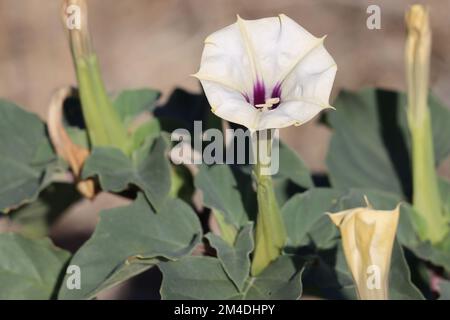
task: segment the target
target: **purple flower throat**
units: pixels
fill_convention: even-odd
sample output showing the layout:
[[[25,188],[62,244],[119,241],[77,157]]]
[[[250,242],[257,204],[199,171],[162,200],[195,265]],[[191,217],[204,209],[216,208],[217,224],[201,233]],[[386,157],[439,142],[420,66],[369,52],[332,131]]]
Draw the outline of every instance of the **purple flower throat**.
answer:
[[[262,80],[257,80],[253,87],[253,99],[254,100],[250,101],[249,95],[245,93],[244,96],[247,102],[252,104],[256,109],[262,109],[267,106],[268,110],[272,110],[277,108],[281,101],[281,84],[277,83],[274,87],[270,96],[266,100],[266,88]],[[278,102],[273,104],[267,102],[270,99],[278,99]]]

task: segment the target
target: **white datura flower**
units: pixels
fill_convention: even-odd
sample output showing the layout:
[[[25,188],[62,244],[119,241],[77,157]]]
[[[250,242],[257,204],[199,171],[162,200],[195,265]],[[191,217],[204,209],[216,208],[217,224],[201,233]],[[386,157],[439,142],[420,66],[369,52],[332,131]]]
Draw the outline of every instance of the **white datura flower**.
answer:
[[[194,76],[200,80],[213,113],[228,121],[243,125],[253,131],[299,125],[309,121],[323,109],[332,108],[329,104],[329,99],[337,68],[336,63],[324,47],[324,37],[316,38],[290,18],[283,14],[276,17],[272,17],[255,20],[244,20],[238,16],[237,22],[218,31],[206,38],[199,71]]]
[[[393,210],[374,210],[366,198],[367,207],[354,208],[329,215],[334,224],[339,228],[341,235],[345,257],[355,283],[359,299],[364,300],[388,300],[389,283],[388,285],[391,258],[400,212],[400,205]]]

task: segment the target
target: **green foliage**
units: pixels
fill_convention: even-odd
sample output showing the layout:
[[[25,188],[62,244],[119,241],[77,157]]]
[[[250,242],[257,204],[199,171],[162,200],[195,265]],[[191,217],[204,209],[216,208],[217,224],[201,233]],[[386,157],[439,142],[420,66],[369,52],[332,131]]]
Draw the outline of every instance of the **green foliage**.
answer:
[[[103,147],[94,149],[91,156],[87,160],[84,166],[82,175],[84,179],[89,177],[98,176],[99,181],[103,191],[120,192],[128,189],[129,185],[134,185],[144,192],[147,199],[155,208],[159,208],[169,194],[170,188],[170,167],[165,155],[166,145],[163,137],[156,140],[150,140],[139,149],[133,153],[131,159],[117,149]]]
[[[400,93],[378,89],[365,89],[355,93],[341,92],[335,103],[336,111],[328,114],[328,121],[334,131],[327,157],[327,162],[332,185],[339,188],[370,188],[392,193],[391,197],[397,202],[401,200],[412,200],[411,138],[408,129],[405,109],[406,105],[406,96]],[[411,208],[403,206],[398,234],[400,242],[417,255],[425,260],[430,261],[449,270],[448,246],[450,239],[448,235],[441,243],[432,245],[417,234],[421,226],[420,214]],[[434,150],[434,156],[437,167],[450,153],[449,127],[450,117],[450,110],[441,104],[438,99],[431,94],[428,101],[431,118]],[[444,202],[443,209],[445,216],[450,217],[448,206],[449,192],[448,183],[442,180],[440,186],[441,196]]]
[[[0,212],[6,212],[21,205],[34,201],[37,197],[40,191],[48,185],[51,179],[52,174],[57,164],[55,155],[48,139],[45,125],[36,115],[32,114],[5,100],[0,100],[0,148],[1,152],[0,161]]]
[[[271,264],[258,277],[249,277],[246,282],[242,290],[238,290],[232,281],[227,275],[220,260],[212,257],[187,257],[175,262],[160,263],[159,267],[163,274],[163,281],[161,289],[161,295],[163,299],[187,299],[191,300],[208,299],[239,300],[269,300],[298,299],[302,294],[301,276],[303,269],[303,264],[292,257],[288,256],[282,256]]]
[[[229,278],[233,281],[239,291],[242,291],[245,281],[248,277],[250,269],[250,254],[253,250],[254,246],[253,239],[253,228],[251,224],[246,226],[239,232],[232,247],[224,240],[221,237],[211,233],[207,234],[206,236],[212,247],[216,249],[217,253],[217,256]]]
[[[158,91],[146,88],[141,89],[127,90],[120,92],[118,96],[114,99],[113,104],[117,111],[122,121],[126,126],[130,125],[132,121],[144,111],[151,112],[154,110],[155,104],[160,95]]]
[[[65,170],[56,157],[47,138],[45,125],[36,117],[7,102],[0,102],[0,145],[5,152],[0,159],[0,179],[4,187],[0,189],[0,202],[3,212],[25,203],[7,217],[19,225],[21,234],[0,234],[0,281],[7,290],[0,290],[1,299],[93,299],[101,292],[156,266],[162,273],[161,295],[162,299],[228,299],[249,300],[299,299],[303,293],[324,298],[339,299],[356,299],[355,287],[346,263],[338,230],[326,214],[366,205],[363,196],[378,210],[392,210],[402,201],[400,219],[391,262],[389,295],[391,299],[424,299],[416,284],[429,295],[429,279],[420,276],[415,261],[426,261],[442,268],[444,277],[450,273],[450,236],[437,246],[422,240],[416,230],[415,209],[408,203],[412,194],[410,155],[411,143],[406,124],[404,96],[393,92],[367,89],[357,93],[342,92],[335,104],[337,111],[329,113],[328,122],[334,131],[327,160],[332,187],[315,187],[310,172],[298,155],[285,144],[280,144],[279,172],[272,177],[274,193],[270,194],[261,190],[264,180],[255,176],[250,165],[199,165],[193,178],[189,166],[172,166],[167,156],[169,145],[167,133],[180,126],[192,130],[192,120],[204,120],[203,128],[221,128],[221,121],[210,114],[205,97],[177,90],[164,107],[154,108],[160,93],[149,89],[125,90],[114,100],[113,105],[127,133],[128,154],[115,146],[93,146],[82,172],[82,178],[96,178],[102,190],[136,199],[129,205],[102,212],[94,233],[69,261],[69,254],[53,246],[45,237],[59,214],[80,198],[72,184],[54,183],[56,170]],[[286,230],[286,242],[268,264],[260,265],[258,272],[251,272],[255,258],[256,220],[276,200],[281,206],[281,218]],[[431,97],[430,104],[436,160],[440,163],[450,152],[447,129],[450,119],[449,112]],[[81,272],[81,290],[69,290],[65,284],[70,275],[64,273],[68,264],[80,266]],[[66,123],[66,128],[73,141],[81,146],[90,147],[86,128]],[[203,225],[207,233],[204,238],[200,220],[193,208],[209,208],[200,216],[204,222],[209,212],[220,227],[217,235]],[[440,190],[446,214],[450,219],[450,182],[441,179]],[[448,299],[447,281],[441,284],[441,299]],[[196,188],[202,193],[202,204],[192,200]],[[266,224],[266,232],[274,235],[275,222]],[[135,120],[147,111],[151,116],[141,122]],[[257,210],[258,185],[260,202],[268,205]],[[409,249],[407,261],[403,247]]]
[[[146,270],[161,261],[174,260],[189,254],[198,243],[202,234],[200,223],[192,209],[180,200],[169,200],[165,202],[157,213],[150,207],[143,196],[139,195],[133,204],[102,212],[100,220],[93,235],[77,252],[69,263],[79,266],[82,273],[80,290],[69,290],[63,285],[59,293],[59,299],[86,299],[93,298],[100,291],[122,282],[131,277]]]
[[[49,239],[31,240],[20,235],[7,233],[8,234],[0,234],[0,281],[2,289],[0,291],[0,299],[49,299],[53,297],[56,289],[59,284],[59,278],[67,261],[68,261],[70,254],[63,250],[56,248]]]

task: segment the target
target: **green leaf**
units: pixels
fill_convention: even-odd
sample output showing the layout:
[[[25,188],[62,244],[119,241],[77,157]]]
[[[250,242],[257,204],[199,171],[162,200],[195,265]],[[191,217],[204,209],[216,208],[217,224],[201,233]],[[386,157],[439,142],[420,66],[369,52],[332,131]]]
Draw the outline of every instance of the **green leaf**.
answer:
[[[161,295],[163,299],[175,300],[181,299],[198,300],[214,300],[218,299],[223,300],[237,299],[252,300],[258,299],[271,300],[298,299],[301,295],[302,291],[301,276],[303,269],[303,264],[293,257],[289,256],[282,256],[270,265],[257,278],[249,278],[242,292],[239,292],[224,270],[221,263],[218,259],[210,257],[186,257],[178,261],[172,262],[165,262],[158,265],[163,274],[163,278],[161,290]]]
[[[0,280],[1,286],[0,295],[0,299],[49,299],[53,297],[59,278],[70,255],[69,253],[54,246],[49,239],[44,239],[34,240],[28,239],[18,234],[7,233],[5,234],[0,234]]]
[[[327,157],[327,165],[329,170],[332,186],[338,188],[372,188],[395,193],[399,195],[403,194],[402,186],[381,135],[382,125],[379,120],[379,115],[377,105],[377,91],[372,89],[366,89],[356,93],[344,91],[340,93],[334,104],[336,111],[327,114],[329,122],[334,130]],[[391,107],[391,112],[396,112]]]
[[[286,179],[291,181],[297,185],[304,188],[310,188],[314,186],[309,169],[307,167],[303,161],[300,158],[297,153],[288,146],[280,141],[279,146],[279,172],[275,175],[274,180],[281,179]]]
[[[59,293],[59,299],[71,299],[92,298],[102,290],[124,281],[130,277],[146,270],[160,261],[178,259],[189,254],[200,241],[202,234],[200,223],[196,215],[189,206],[180,200],[175,199],[166,201],[158,213],[154,212],[148,204],[143,196],[139,195],[133,204],[127,206],[104,211],[100,215],[100,220],[93,235],[76,253],[70,263],[79,266],[81,270],[81,290],[67,290],[64,286]]]
[[[249,277],[250,267],[250,258],[249,256],[252,251],[254,246],[253,239],[253,224],[249,224],[242,228],[236,238],[234,246],[230,246],[227,242],[220,237],[211,233],[207,234],[206,237],[209,241],[212,247],[216,249],[218,258],[222,264],[223,268],[229,277],[240,291],[242,291],[245,281]]]
[[[146,88],[142,88],[142,89],[124,90],[114,99],[113,104],[123,122],[128,126],[132,120],[144,111],[153,111],[156,105],[156,102],[160,96],[160,92],[150,89]]]
[[[133,150],[136,150],[140,148],[146,141],[151,139],[155,139],[160,135],[161,131],[160,125],[157,119],[152,119],[148,121],[147,121],[135,129],[132,134],[133,146]]]
[[[33,238],[43,237],[48,235],[50,227],[56,219],[60,217],[63,212],[71,205],[81,198],[80,194],[76,189],[74,184],[54,183],[43,190],[36,201],[20,208],[12,212],[9,217],[13,222],[17,223],[21,226],[20,233]]]
[[[182,299],[191,300],[222,300],[237,299],[239,296],[239,292],[224,270],[221,263],[218,259],[210,257],[190,256],[174,262],[162,262],[158,266],[163,275],[162,285],[160,290],[162,299],[169,300],[178,300]]]
[[[435,265],[443,267],[447,272],[450,272],[450,252],[449,250],[450,238],[449,234],[442,244],[433,246],[429,241],[422,241],[417,233],[416,233],[413,221],[413,215],[418,213],[414,213],[414,208],[407,204],[402,204],[398,229],[397,233],[400,243],[412,251],[415,255],[424,260],[432,263]]]
[[[238,229],[249,221],[249,215],[246,210],[245,205],[242,199],[243,197],[239,190],[240,186],[237,182],[229,166],[225,165],[215,165],[211,166],[201,165],[194,181],[195,186],[203,192],[203,201],[206,206],[217,211],[224,216],[225,222],[231,225]]]
[[[410,161],[411,139],[406,117],[406,94],[378,89],[365,89],[358,92],[350,92],[344,91],[340,93],[335,103],[336,111],[328,114],[327,118],[334,131],[327,157],[327,163],[333,187],[360,188],[372,188],[394,193],[410,198],[412,190],[412,182]],[[435,158],[437,164],[443,161],[450,153],[450,129],[448,125],[450,121],[450,110],[441,104],[437,98],[430,94],[428,100],[431,117]]]
[[[327,248],[329,243],[334,244],[333,240],[336,236],[336,229],[330,221],[329,217],[324,213],[332,211],[337,204],[343,192],[332,189],[324,188],[318,188],[316,189],[311,189],[303,193],[293,197],[283,206],[282,211],[288,237],[287,247],[297,248],[308,245],[312,239],[316,247]],[[320,223],[320,228],[315,227]],[[315,235],[320,231],[320,236]]]
[[[65,129],[70,138],[73,143],[86,149],[90,149],[89,139],[87,131],[84,129],[73,126],[66,126]]]
[[[243,294],[243,299],[248,300],[295,300],[300,298],[302,294],[302,284],[301,279],[304,268],[304,263],[296,257],[286,255],[281,256],[260,273],[258,277],[249,279],[247,286]]]
[[[35,115],[25,111],[14,104],[0,99],[0,148],[2,155],[0,158],[0,181],[2,182],[0,188],[0,212],[6,212],[23,204],[34,201],[41,189],[45,187],[49,182],[51,174],[56,158],[47,136],[45,124]]]
[[[397,240],[394,244],[391,261],[391,267],[389,277],[389,281],[390,285],[389,289],[389,298],[392,300],[406,300],[410,299],[415,300],[422,300],[425,298],[423,296],[417,288],[411,281],[411,273],[409,269],[408,265],[404,256],[403,250]]]
[[[152,144],[146,144],[138,150],[134,152],[131,159],[129,158],[119,150],[114,148],[95,148],[90,156],[84,164],[82,175],[83,179],[94,176],[98,176],[100,184],[104,191],[119,192],[127,189],[130,184],[136,186],[143,191],[149,202],[157,209],[164,201],[170,190],[170,167],[165,155],[166,145],[164,140],[161,136]]]

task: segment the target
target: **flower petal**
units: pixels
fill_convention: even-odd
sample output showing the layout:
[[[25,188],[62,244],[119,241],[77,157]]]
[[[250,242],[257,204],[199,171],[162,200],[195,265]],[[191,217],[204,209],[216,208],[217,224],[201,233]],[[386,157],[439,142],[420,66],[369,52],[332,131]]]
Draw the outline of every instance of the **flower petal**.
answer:
[[[321,104],[328,105],[332,87],[337,69],[337,67],[333,59],[322,45],[317,47],[300,62],[284,80],[281,87],[282,100],[293,100],[302,98],[317,101]]]
[[[206,94],[217,114],[227,120],[245,125],[254,130],[261,130],[267,128],[280,128],[295,124],[301,124],[309,120],[322,110],[329,107],[329,99],[337,67],[333,59],[323,46],[323,38],[315,37],[291,19],[284,15],[254,20],[244,20],[239,17],[237,22],[210,35],[205,41],[200,70],[195,76],[200,79]],[[254,88],[256,84],[261,84],[265,96],[255,100]],[[281,103],[272,110],[266,102],[271,98],[280,98]],[[261,105],[258,110],[249,110],[250,103]],[[221,101],[232,91],[234,91],[230,102]],[[211,97],[212,95],[220,95],[220,104]],[[242,108],[236,106],[241,104]],[[267,105],[266,109],[261,107]]]
[[[294,125],[300,125],[310,120],[323,110],[328,108],[332,108],[331,106],[318,103],[313,101],[298,99],[299,100],[288,101],[280,104],[276,109],[264,112],[261,112],[260,118],[256,130],[262,130],[272,128],[282,128]]]
[[[298,64],[302,62],[312,51],[317,51],[325,50],[323,46],[323,38],[318,38],[314,36],[294,21],[282,13],[277,17],[273,17],[254,20],[243,20],[248,31],[248,35],[249,41],[255,49],[256,59],[261,69],[260,71],[266,84],[273,86],[280,82],[294,70]]]
[[[244,96],[241,93],[212,81],[202,81],[202,85],[205,91],[208,92],[207,97],[208,101],[211,106],[213,113],[222,118],[228,121],[240,124],[250,129],[254,129],[258,121],[260,112],[245,100]]]
[[[201,60],[201,64],[200,69],[195,76],[201,80],[209,80],[224,84],[229,87],[244,93],[248,93],[252,92],[253,83],[252,78],[252,67],[237,23],[235,23],[214,33],[207,37]]]
[[[356,285],[359,298],[364,300],[371,299],[388,299],[388,284],[390,264],[392,251],[399,219],[400,208],[398,205],[394,210],[386,211],[360,207],[328,215],[331,219],[338,227],[340,231],[346,260]],[[368,281],[373,267],[376,267],[379,272],[379,287],[368,287]]]

